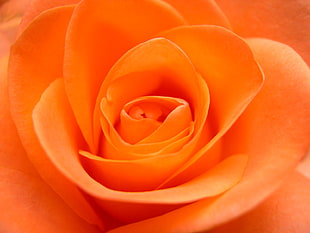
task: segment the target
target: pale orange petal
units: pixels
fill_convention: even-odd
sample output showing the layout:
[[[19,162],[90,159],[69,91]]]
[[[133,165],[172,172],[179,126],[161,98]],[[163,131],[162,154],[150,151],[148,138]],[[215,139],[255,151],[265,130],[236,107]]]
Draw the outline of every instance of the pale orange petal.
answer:
[[[187,179],[205,170],[204,163],[209,160],[210,151],[227,131],[261,88],[263,81],[263,75],[258,65],[255,60],[251,51],[247,44],[241,38],[229,31],[223,28],[215,26],[186,26],[170,30],[162,34],[166,38],[176,43],[185,52],[207,84],[210,90],[210,107],[207,124],[213,129],[214,137],[199,151],[180,169],[175,173],[175,177],[167,182],[174,184],[181,180]],[[223,153],[224,156],[228,156],[234,153]]]
[[[18,35],[20,35],[30,24],[35,18],[43,12],[50,9],[57,7],[75,4],[79,2],[81,0],[28,0],[29,2],[29,6],[25,9],[28,9],[25,13],[21,23],[18,31]],[[15,0],[18,1],[20,0]]]
[[[295,49],[304,59],[310,66],[310,32],[309,28],[310,20],[309,14],[310,10],[310,1],[282,0],[254,0],[250,1],[244,0],[215,0],[219,5],[227,16],[231,23],[234,31],[244,37],[259,37],[273,39],[289,45]]]
[[[89,232],[90,233],[97,233],[102,232],[97,228],[76,215],[70,207],[43,181],[39,177],[30,175],[20,171],[0,166],[0,184],[1,194],[0,203],[2,210],[0,213],[0,226],[1,232],[12,232],[51,233],[59,232],[64,233],[72,232],[81,233]]]
[[[261,204],[253,210],[237,219],[208,232],[213,233],[221,233],[225,232],[236,233],[260,233],[264,232],[281,233],[290,233],[294,232],[303,233],[308,233],[310,228],[310,180],[295,172],[290,178],[283,183],[281,187]]]
[[[75,11],[70,25],[68,31],[67,41],[65,50],[64,75],[68,96],[77,120],[84,136],[93,152],[96,153],[97,144],[99,139],[99,135],[100,125],[98,120],[99,118],[95,113],[95,136],[93,132],[93,113],[96,101],[96,98],[102,82],[112,66],[125,52],[139,43],[151,38],[161,31],[184,24],[184,20],[174,8],[164,2],[153,0],[142,0],[138,2],[131,0],[116,0],[112,1],[106,0],[99,1],[87,0],[83,0],[77,7]]]
[[[35,130],[39,137],[41,142],[49,157],[61,172],[69,179],[95,198],[96,202],[105,210],[117,217],[123,220],[130,221],[136,221],[150,215],[154,216],[157,212],[151,212],[155,208],[163,212],[177,207],[181,204],[187,203],[208,196],[214,196],[228,189],[239,181],[243,173],[247,160],[247,156],[241,155],[232,156],[201,176],[181,186],[168,189],[145,192],[122,192],[109,189],[92,179],[82,166],[77,155],[77,147],[81,146],[78,141],[79,135],[70,110],[64,93],[62,80],[58,79],[52,84],[43,95],[41,100],[35,109],[33,114],[35,125]],[[142,210],[128,215],[129,209]],[[109,163],[108,169],[113,169],[113,164]],[[226,176],[227,171],[231,176]],[[127,170],[131,167],[125,166]],[[130,176],[135,174],[127,173]],[[215,181],[218,185],[213,185]],[[159,204],[157,208],[154,204]],[[143,208],[140,208],[143,202]],[[148,174],[147,170],[144,174]],[[128,211],[120,211],[126,209]],[[146,179],[150,176],[145,176]]]
[[[9,64],[9,91],[11,104],[12,116],[28,156],[30,160],[47,183],[52,186],[61,197],[65,199],[69,206],[73,207],[77,213],[91,223],[96,223],[100,224],[100,221],[90,206],[76,186],[64,179],[63,177],[46,156],[39,143],[33,129],[32,114],[33,108],[39,100],[42,93],[54,79],[62,76],[62,70],[63,50],[67,24],[71,16],[73,7],[64,7],[48,11],[38,17],[22,34],[12,48]]]
[[[310,146],[308,152],[305,156],[300,163],[297,168],[297,170],[305,176],[309,178],[310,180]]]
[[[21,143],[14,123],[11,117],[9,101],[7,86],[7,57],[0,59],[0,133],[0,142],[1,146],[0,153],[0,161],[1,167],[4,167],[21,171],[28,174],[36,174],[36,173],[32,165],[28,160],[26,153]]]
[[[48,233],[61,232],[65,233],[70,232],[86,232],[99,233],[98,229],[92,226],[76,215],[70,207],[41,179],[28,159],[27,155],[21,143],[9,111],[9,101],[7,89],[6,71],[7,67],[7,59],[0,59],[0,142],[1,146],[0,151],[0,188],[1,192],[0,205],[2,209],[0,212],[0,226],[1,232],[25,232],[40,233],[44,232]]]
[[[310,124],[309,120],[310,98],[310,72],[308,67],[298,55],[290,47],[271,41],[258,39],[250,42],[256,58],[264,70],[266,77],[266,81],[262,89],[235,124],[227,136],[226,149],[232,148],[238,151],[244,151],[249,153],[249,162],[242,180],[234,187],[221,196],[210,199],[201,200],[163,215],[118,228],[110,232],[144,232],[149,230],[155,232],[194,232],[205,231],[239,216],[253,208],[279,187],[281,183],[288,177],[304,154],[309,146],[309,138]],[[303,215],[301,222],[305,224]]]

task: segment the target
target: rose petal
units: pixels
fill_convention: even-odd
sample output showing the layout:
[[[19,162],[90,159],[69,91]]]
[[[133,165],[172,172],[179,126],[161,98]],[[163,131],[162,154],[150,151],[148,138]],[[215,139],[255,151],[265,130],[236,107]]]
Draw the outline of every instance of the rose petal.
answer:
[[[213,169],[194,180],[181,186],[163,190],[158,190],[147,192],[122,192],[111,190],[94,180],[86,173],[77,156],[77,146],[79,142],[74,139],[78,136],[70,108],[69,108],[63,88],[62,80],[56,80],[47,90],[36,107],[33,114],[34,120],[34,126],[42,144],[49,157],[61,172],[69,179],[94,197],[99,205],[113,213],[113,215],[123,219],[138,220],[150,214],[155,215],[148,211],[153,209],[155,203],[160,204],[160,211],[166,211],[181,204],[188,203],[207,196],[214,196],[228,189],[239,181],[243,173],[247,160],[247,156],[241,155],[232,156],[225,160]],[[123,209],[129,206],[134,209],[139,207],[143,202],[144,210],[128,216],[128,212],[122,211],[115,213],[119,208],[112,208],[116,205],[124,205]],[[109,164],[109,169],[114,164]],[[134,175],[128,172],[128,176]],[[228,177],[225,172],[230,174]]]
[[[21,18],[22,17],[16,17],[14,18],[9,20],[5,22],[0,23],[0,36],[1,40],[0,49],[0,55],[1,57],[1,52],[3,56],[4,54],[2,51],[4,47],[7,53],[10,49],[11,43],[12,45],[15,39],[18,26],[20,24]],[[4,42],[3,40],[4,38]]]
[[[261,204],[253,210],[236,220],[210,231],[210,233],[234,232],[243,233],[259,233],[263,232],[284,233],[296,232],[301,233],[308,233],[310,228],[310,180],[295,172],[281,187]]]
[[[83,0],[77,7],[74,13],[71,24],[68,29],[67,41],[65,50],[64,73],[67,93],[74,112],[83,134],[87,141],[92,152],[96,153],[97,146],[99,139],[99,133],[100,125],[97,121],[95,127],[96,131],[94,137],[93,128],[93,111],[99,89],[108,71],[117,59],[129,49],[138,43],[148,39],[163,30],[184,24],[184,21],[175,9],[166,3],[154,0],[142,0],[138,2],[130,0],[125,1],[119,0],[110,1],[106,0],[99,1],[89,0]],[[95,119],[100,119],[96,115]]]
[[[0,133],[1,131],[0,138],[1,146],[0,153],[0,157],[1,167],[5,167],[11,169],[15,169],[23,172],[29,174],[36,174],[35,170],[28,160],[26,154],[18,136],[16,128],[13,121],[11,117],[8,94],[7,85],[7,63],[8,58],[6,57],[0,59]]]
[[[7,37],[0,31],[0,58],[2,58],[6,55],[7,55],[9,51],[10,43]]]
[[[77,3],[81,1],[79,0],[28,0],[28,9],[25,13],[19,28],[18,31],[18,35],[20,36],[22,32],[26,29],[35,18],[43,12],[47,10],[49,10],[53,8],[63,6],[76,4]],[[20,0],[15,0],[18,1]]]
[[[300,163],[297,168],[297,170],[305,176],[309,178],[310,180],[310,147],[308,151],[308,152],[305,156]]]
[[[276,189],[295,167],[309,145],[309,134],[310,84],[310,72],[308,67],[292,49],[282,44],[266,40],[251,40],[251,46],[266,75],[266,81],[260,93],[254,100],[233,127],[234,134],[230,134],[226,147],[232,146],[237,151],[247,150],[249,154],[249,162],[244,176],[241,182],[221,196],[213,199],[202,200],[170,212],[164,215],[118,228],[110,232],[144,232],[148,231],[159,232],[194,232],[205,231],[239,216],[254,207]],[[241,147],[236,148],[239,142]]]
[[[224,13],[221,10],[214,1],[210,0],[195,0],[195,2],[191,2],[190,5],[187,0],[163,0],[173,6],[175,8],[182,14],[189,24],[194,25],[204,24],[211,25],[217,25],[222,26],[228,28],[230,28],[230,24]]]
[[[188,103],[181,99],[169,97],[155,96],[145,96],[136,99],[133,101],[128,103],[120,113],[120,121],[116,128],[120,135],[124,140],[133,144],[137,143],[139,144],[154,143],[168,140],[183,131],[191,125],[192,121],[191,111]]]
[[[179,163],[189,156],[195,145],[203,128],[204,123],[207,116],[209,102],[208,89],[204,81],[195,70],[190,61],[183,52],[174,44],[165,39],[157,38],[141,44],[129,51],[113,66],[101,88],[97,102],[102,99],[101,107],[103,115],[102,120],[102,128],[105,135],[105,140],[111,145],[104,145],[107,147],[113,147],[128,157],[130,154],[137,153],[135,149],[140,147],[126,144],[119,136],[114,127],[115,124],[123,105],[135,98],[146,95],[171,96],[183,99],[187,101],[191,107],[194,116],[195,126],[193,133],[195,137],[190,144],[187,149],[182,151],[182,156],[180,153],[176,156]],[[172,155],[164,155],[164,157],[171,157],[171,159],[167,159],[166,164],[169,164],[168,160],[173,161]],[[112,158],[112,155],[106,155],[104,150],[102,156]],[[150,150],[153,151],[152,146],[154,145],[150,144]],[[120,94],[125,92],[126,95]]]
[[[38,233],[45,232],[49,233],[58,232],[100,232],[95,228],[87,223],[73,212],[63,201],[38,175],[29,161],[20,140],[10,114],[6,75],[7,59],[0,59],[0,66],[0,140],[1,144],[0,155],[0,186],[1,194],[0,203],[2,210],[0,213],[0,226],[1,232],[29,232]]]
[[[62,76],[62,66],[64,39],[67,25],[73,9],[72,7],[64,7],[48,11],[38,17],[23,33],[12,48],[9,65],[9,90],[11,105],[12,117],[16,125],[23,144],[31,161],[47,183],[53,187],[61,197],[65,199],[68,205],[72,206],[77,213],[88,221],[100,225],[100,221],[78,189],[66,180],[63,177],[46,156],[33,130],[32,115],[32,110],[39,99],[43,91],[49,84],[53,80]]]
[[[256,165],[266,160],[275,161],[283,154],[283,162],[287,162],[286,166],[296,165],[296,163],[307,151],[309,146],[310,130],[310,70],[301,58],[289,47],[283,44],[264,39],[249,39],[248,42],[254,52],[256,57],[263,69],[266,76],[266,81],[263,88],[251,104],[245,113],[231,131],[227,138],[230,143],[226,148],[231,153],[238,151],[244,151],[257,156],[250,160],[250,164],[249,169],[256,170]],[[261,155],[266,153],[278,155],[276,157],[270,156],[266,157]],[[278,162],[278,169],[285,169],[280,167],[281,161]],[[237,134],[239,138],[234,138]]]
[[[215,26],[187,26],[174,29],[164,33],[163,36],[174,42],[183,49],[195,66],[198,71],[205,80],[210,90],[210,95],[211,103],[207,123],[211,124],[216,134],[209,143],[208,143],[197,153],[192,158],[189,162],[175,173],[174,177],[166,181],[170,185],[176,184],[181,180],[188,179],[196,175],[205,170],[204,161],[208,161],[211,153],[209,151],[227,131],[254,97],[260,89],[263,82],[263,76],[258,65],[255,60],[251,51],[247,44],[239,37],[226,29]],[[223,155],[230,155],[230,152]]]
[[[65,233],[70,232],[77,232],[82,233],[86,232],[97,233],[102,232],[95,227],[76,215],[71,208],[67,206],[64,202],[58,195],[54,193],[52,189],[37,176],[33,176],[17,170],[6,168],[1,166],[0,173],[0,182],[1,196],[0,203],[3,210],[0,214],[0,228],[2,232],[25,232],[40,233],[44,232],[48,233],[61,232]]]
[[[235,32],[245,37],[261,37],[276,40],[292,46],[304,59],[310,66],[310,57],[309,53],[310,47],[310,30],[308,30],[310,22],[309,12],[310,10],[310,1],[302,1],[288,0],[284,1],[280,0],[275,0],[271,1],[267,0],[256,0],[252,1],[242,0],[216,0],[216,1],[228,17]]]

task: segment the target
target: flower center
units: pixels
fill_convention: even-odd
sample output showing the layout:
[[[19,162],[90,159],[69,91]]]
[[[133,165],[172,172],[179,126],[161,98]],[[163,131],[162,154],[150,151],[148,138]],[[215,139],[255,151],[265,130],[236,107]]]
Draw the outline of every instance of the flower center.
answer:
[[[120,119],[115,127],[122,138],[127,142],[133,144],[140,142],[142,143],[148,141],[152,138],[156,141],[165,139],[175,135],[188,126],[192,119],[192,118],[189,106],[187,102],[181,99],[169,97],[155,96],[145,96],[136,99],[126,104],[120,112]],[[161,135],[159,140],[157,135]]]

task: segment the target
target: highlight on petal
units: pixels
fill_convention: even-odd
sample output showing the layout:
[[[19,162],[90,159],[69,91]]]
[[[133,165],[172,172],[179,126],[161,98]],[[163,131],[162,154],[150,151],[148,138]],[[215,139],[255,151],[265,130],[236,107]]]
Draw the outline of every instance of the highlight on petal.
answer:
[[[297,168],[298,171],[302,174],[310,179],[310,147],[307,153],[302,159]]]
[[[8,86],[10,99],[12,118],[17,127],[18,132],[29,159],[43,178],[45,182],[52,186],[55,191],[65,200],[69,206],[87,221],[93,223],[100,225],[100,221],[77,187],[65,179],[46,156],[38,140],[33,128],[32,111],[39,100],[42,93],[53,80],[62,76],[62,70],[63,50],[66,31],[68,23],[71,17],[73,7],[63,7],[47,11],[34,20],[21,35],[12,48],[10,56],[8,78]]]
[[[310,1],[302,1],[288,0],[284,1],[280,0],[275,0],[271,1],[267,0],[255,0],[251,1],[243,0],[216,0],[216,1],[228,18],[235,32],[244,37],[258,37],[272,39],[286,44],[292,47],[301,55],[308,65],[310,65],[310,57],[309,53],[310,47],[310,30],[308,30],[310,22],[309,12],[310,12]]]
[[[83,134],[92,152],[96,153],[98,145],[100,128],[99,117],[93,115],[97,95],[102,82],[110,69],[117,60],[128,50],[138,44],[152,37],[161,31],[177,26],[184,25],[184,21],[181,15],[167,3],[155,0],[127,1],[119,0],[112,1],[106,0],[99,1],[89,0],[83,0],[77,6],[74,12],[68,31],[65,50],[64,71],[65,84],[70,103]]]
[[[221,10],[214,1],[210,0],[196,0],[190,3],[186,0],[162,0],[168,3],[176,9],[183,15],[187,22],[191,25],[203,25],[201,24],[210,25],[216,25],[225,27],[230,29],[230,24],[224,13]]]
[[[8,54],[10,45],[10,41],[8,39],[4,34],[0,32],[0,58],[2,58]]]

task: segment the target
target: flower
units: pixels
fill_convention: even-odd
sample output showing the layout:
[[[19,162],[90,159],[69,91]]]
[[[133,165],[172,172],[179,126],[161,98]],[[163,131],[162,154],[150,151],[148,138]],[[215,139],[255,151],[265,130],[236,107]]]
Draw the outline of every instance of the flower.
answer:
[[[35,0],[30,5],[19,27],[16,41],[11,48],[7,69],[7,58],[1,59],[1,130],[6,133],[1,136],[1,205],[7,212],[0,214],[1,228],[6,232],[197,232],[205,231],[218,232],[282,232],[287,229],[298,232],[307,232],[309,214],[309,179],[301,174],[308,165],[295,170],[309,147],[310,72],[308,62],[307,43],[296,42],[295,36],[286,38],[282,28],[272,32],[273,24],[257,22],[249,5],[243,5],[244,11],[230,2],[197,1],[193,3],[181,0],[100,1],[88,0]],[[266,1],[254,2],[259,15],[268,13],[258,10],[270,5]],[[268,8],[272,13],[288,10],[284,4],[277,8]],[[300,4],[287,11],[293,17]],[[308,33],[292,27],[296,35]],[[240,21],[240,15],[245,12],[247,21]],[[283,43],[287,43],[299,51],[302,57],[291,48]],[[246,38],[249,36],[262,36],[267,38]],[[297,220],[287,221],[293,215]]]

